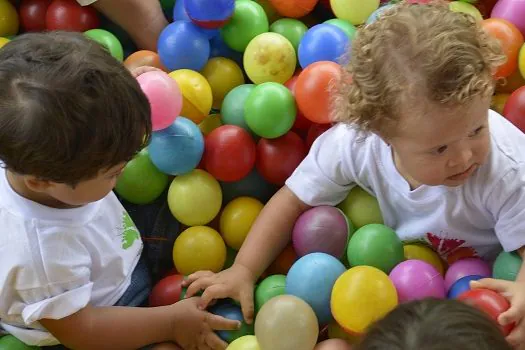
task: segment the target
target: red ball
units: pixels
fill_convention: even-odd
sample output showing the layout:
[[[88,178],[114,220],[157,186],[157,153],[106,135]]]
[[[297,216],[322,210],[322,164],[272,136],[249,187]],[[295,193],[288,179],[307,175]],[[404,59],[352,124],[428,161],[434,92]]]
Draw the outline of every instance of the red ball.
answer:
[[[300,111],[298,107],[295,121],[293,126],[292,129],[304,130],[309,128],[312,123],[312,122],[305,118],[305,117]],[[298,77],[298,74],[288,80],[284,85],[291,91],[293,95],[295,99],[295,88]]]
[[[46,30],[61,30],[81,32],[96,28],[100,26],[100,20],[97,12],[92,6],[82,6],[78,4],[76,0],[54,0],[48,8],[46,15]]]
[[[238,181],[248,175],[255,165],[256,155],[256,147],[255,142],[250,134],[243,128],[233,125],[224,125],[215,129],[205,137],[205,151],[203,156],[205,169],[218,180],[228,182]]]
[[[179,301],[182,291],[182,283],[185,276],[177,274],[174,275],[170,275],[164,278],[157,283],[154,287],[149,297],[149,304],[151,307],[164,306],[173,304]]]
[[[475,289],[469,290],[461,294],[458,299],[486,313],[489,317],[497,322],[499,315],[510,308],[510,304],[505,297],[494,291],[480,288],[481,289]],[[506,337],[511,332],[515,325],[516,324],[510,324],[505,326],[499,326]]]
[[[291,131],[286,134],[276,139],[260,139],[257,146],[257,157],[256,168],[264,179],[269,182],[276,185],[284,185],[285,181],[293,172],[304,158],[306,154],[306,147],[300,137],[294,132]]]
[[[503,110],[503,115],[517,127],[523,132],[525,132],[525,86],[523,86],[514,91],[506,101],[505,106]]]
[[[27,32],[35,32],[44,31],[46,28],[46,13],[49,6],[52,0],[23,0],[20,4],[19,12],[20,24],[22,29]]]
[[[312,124],[308,130],[308,132],[306,138],[306,145],[308,150],[309,150],[316,139],[326,131],[332,127],[332,125],[330,124]]]

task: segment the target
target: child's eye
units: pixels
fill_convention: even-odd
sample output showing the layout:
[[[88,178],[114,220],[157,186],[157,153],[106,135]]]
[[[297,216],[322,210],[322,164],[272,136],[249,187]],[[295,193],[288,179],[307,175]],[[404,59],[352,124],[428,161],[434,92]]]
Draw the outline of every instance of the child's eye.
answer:
[[[469,137],[474,137],[480,134],[481,132],[484,128],[484,126],[481,126],[479,127],[469,134]]]
[[[438,154],[436,155],[440,155],[446,152],[448,148],[448,146],[444,145],[445,146],[441,146],[434,150],[433,153]]]

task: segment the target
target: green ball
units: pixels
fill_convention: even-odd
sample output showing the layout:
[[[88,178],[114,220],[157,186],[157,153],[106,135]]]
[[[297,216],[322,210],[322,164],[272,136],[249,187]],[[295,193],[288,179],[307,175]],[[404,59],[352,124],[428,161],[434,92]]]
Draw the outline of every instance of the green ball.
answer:
[[[251,1],[237,1],[235,4],[234,14],[227,24],[221,29],[221,34],[224,41],[231,49],[243,53],[250,41],[258,35],[269,31],[269,27],[268,18],[263,8],[258,3]]]
[[[250,132],[252,132],[245,121],[244,108],[245,103],[248,97],[255,87],[255,84],[244,84],[236,87],[229,92],[225,97],[222,104],[221,111],[221,119],[224,124],[235,125],[240,127]]]
[[[273,297],[285,294],[286,279],[286,275],[271,275],[263,280],[255,289],[255,309],[257,313],[263,305]]]
[[[302,22],[296,19],[287,18],[283,18],[276,21],[270,26],[270,31],[280,34],[289,40],[295,50],[297,56],[298,53],[298,49],[300,41],[308,30],[308,27]]]
[[[498,279],[511,281],[515,281],[516,279],[522,264],[522,259],[518,253],[514,252],[508,252],[502,251],[498,256],[494,263],[493,268],[493,278]]]
[[[270,139],[279,137],[287,133],[293,126],[297,112],[295,100],[290,90],[280,83],[268,82],[259,85],[254,88],[246,101],[244,108],[246,122],[250,129],[259,136]]]
[[[173,9],[175,4],[175,0],[160,0],[160,2],[162,9],[167,10]]]
[[[111,55],[119,61],[122,62],[124,56],[123,49],[122,45],[116,36],[112,33],[106,30],[102,29],[92,29],[85,32],[84,33],[87,37],[97,42],[105,47]]]
[[[352,40],[354,39],[357,31],[357,29],[354,25],[347,21],[342,19],[335,18],[326,21],[323,23],[335,25],[336,26],[343,30],[348,37]]]
[[[15,337],[11,335],[6,335],[1,337],[0,338],[0,350],[37,350],[41,348],[37,346],[29,346],[19,340]]]
[[[169,183],[169,179],[168,175],[163,173],[157,169],[150,159],[147,149],[144,149],[139,153],[127,164],[117,182],[115,190],[120,196],[131,203],[138,204],[144,204],[151,203],[160,196],[167,187]]]
[[[358,229],[368,224],[383,224],[383,219],[377,199],[359,187],[357,186],[350,191],[348,195],[337,207],[342,210],[355,227],[357,229]]]
[[[397,265],[404,260],[404,251],[403,244],[394,231],[390,228],[381,224],[369,224],[357,230],[352,237],[348,245],[347,252],[347,257],[349,262],[352,267],[359,266],[370,266],[378,268],[387,274]]]

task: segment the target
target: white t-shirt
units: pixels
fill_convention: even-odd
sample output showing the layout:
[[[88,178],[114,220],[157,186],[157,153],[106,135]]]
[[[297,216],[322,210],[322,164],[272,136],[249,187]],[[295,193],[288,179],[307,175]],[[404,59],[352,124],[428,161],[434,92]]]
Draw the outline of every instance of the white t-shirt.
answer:
[[[133,270],[138,262],[142,249],[142,242],[138,231],[126,211],[112,192],[100,201],[75,209],[54,209],[23,198],[10,188],[4,168],[0,170],[0,326],[27,344],[40,346],[58,344],[57,340],[37,322],[42,318],[59,319],[77,312],[88,304],[95,306],[112,306],[119,300],[129,286]]]
[[[78,3],[83,6],[87,6],[92,4],[98,0],[77,0]]]
[[[491,149],[488,161],[481,167],[461,187],[423,186],[413,190],[396,169],[390,147],[374,134],[363,134],[350,126],[342,124],[335,125],[317,139],[308,155],[287,181],[286,185],[305,203],[312,206],[327,205],[336,205],[344,199],[353,186],[358,185],[377,198],[385,224],[393,229],[403,241],[424,241],[432,246],[443,258],[452,260],[458,257],[483,257],[491,260],[500,250],[513,251],[525,245],[525,135],[498,113],[489,110],[489,125],[491,137]]]

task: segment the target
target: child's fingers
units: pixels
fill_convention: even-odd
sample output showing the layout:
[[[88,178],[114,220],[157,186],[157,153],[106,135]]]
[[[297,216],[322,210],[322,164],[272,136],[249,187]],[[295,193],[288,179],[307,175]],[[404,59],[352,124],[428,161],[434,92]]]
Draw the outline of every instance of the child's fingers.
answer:
[[[243,317],[248,324],[252,324],[254,316],[253,292],[250,293],[246,292],[245,293],[241,293],[239,302],[241,303],[241,308],[243,315]]]
[[[147,66],[139,66],[141,67],[134,68],[130,70],[132,76],[136,78],[142,74],[152,71],[163,71],[155,67]]]
[[[505,292],[512,286],[513,282],[502,280],[489,278],[485,278],[480,280],[470,282],[470,287],[473,289],[485,288],[488,289],[498,292],[502,293]]]
[[[498,323],[502,325],[503,326],[516,322],[518,322],[522,317],[523,312],[517,307],[513,306],[511,306],[508,310],[500,314],[498,318]]]
[[[214,275],[214,273],[210,271],[199,271],[192,274],[191,274],[184,279],[182,283],[183,287],[186,287],[193,283],[195,281],[202,278],[207,277]]]
[[[198,304],[200,309],[204,309],[214,300],[227,298],[231,296],[228,290],[225,285],[219,284],[215,284],[205,288],[203,293],[201,296]]]
[[[209,349],[214,350],[223,350],[227,348],[228,344],[225,342],[214,333],[210,332],[205,341]]]
[[[525,331],[524,326],[525,325],[521,324],[516,327],[513,330],[506,338],[507,342],[513,346],[516,347],[521,345],[524,344],[525,340]]]
[[[211,313],[207,313],[206,319],[206,323],[214,330],[237,330],[240,328],[241,324],[238,320],[234,320],[222,317],[223,316],[216,315]]]

